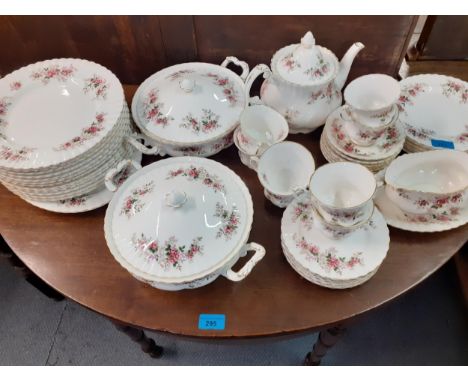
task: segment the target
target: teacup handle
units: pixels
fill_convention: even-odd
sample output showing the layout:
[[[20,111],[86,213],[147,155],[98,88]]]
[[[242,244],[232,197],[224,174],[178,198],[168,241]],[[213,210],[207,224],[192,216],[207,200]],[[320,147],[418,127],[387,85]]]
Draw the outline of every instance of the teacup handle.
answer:
[[[342,110],[340,112],[340,117],[345,121],[350,122],[354,122],[351,116],[351,111],[349,105],[346,104],[342,106]]]
[[[385,185],[385,178],[386,168],[385,168],[374,175],[376,181],[377,187],[378,188],[379,188]]]
[[[267,65],[263,64],[259,64],[254,67],[250,73],[245,81],[245,99],[249,100],[249,103],[253,104],[257,104],[258,101],[262,104],[260,99],[257,97],[250,97],[250,93],[253,82],[262,74],[264,79],[268,79],[272,74],[271,70]]]
[[[141,134],[135,133],[134,134],[126,136],[125,138],[127,142],[136,148],[136,149],[144,154],[151,155],[159,155],[163,156],[164,154],[160,147],[157,145],[152,145],[152,147],[147,147],[146,141],[146,137]],[[141,140],[139,139],[143,140],[144,144],[138,141]]]
[[[242,61],[237,58],[233,56],[229,56],[225,58],[225,59],[221,64],[222,67],[227,67],[228,63],[232,63],[242,68],[242,73],[240,74],[240,78],[245,82],[247,77],[249,73],[249,66],[246,61]]]
[[[241,251],[240,257],[244,257],[248,251],[255,251],[255,253],[239,271],[235,272],[231,268],[225,271],[222,275],[231,281],[237,282],[242,280],[249,275],[252,270],[257,263],[264,257],[266,252],[264,247],[256,243],[252,242],[244,245]]]
[[[133,160],[129,159],[125,159],[127,160],[122,160],[116,167],[111,169],[106,173],[104,181],[105,183],[106,188],[112,192],[114,192],[117,190],[118,186],[114,181],[116,175],[122,171],[122,170],[128,166],[131,166],[137,171],[143,167],[138,163]]]

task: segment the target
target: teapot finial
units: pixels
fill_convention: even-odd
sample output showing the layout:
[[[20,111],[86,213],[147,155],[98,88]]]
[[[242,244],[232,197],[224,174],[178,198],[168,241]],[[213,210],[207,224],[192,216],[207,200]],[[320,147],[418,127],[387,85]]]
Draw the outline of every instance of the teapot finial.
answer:
[[[309,49],[315,46],[315,40],[311,31],[308,31],[301,39],[301,45],[305,48]]]

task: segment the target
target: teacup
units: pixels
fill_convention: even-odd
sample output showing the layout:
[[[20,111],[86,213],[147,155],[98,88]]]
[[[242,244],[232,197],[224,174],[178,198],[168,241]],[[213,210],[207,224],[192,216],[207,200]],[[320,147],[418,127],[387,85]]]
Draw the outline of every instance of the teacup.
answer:
[[[384,74],[369,74],[357,78],[348,84],[344,92],[344,97],[346,104],[351,108],[350,113],[354,121],[364,126],[371,128],[377,128],[389,124],[394,117],[394,107],[400,95],[400,84],[393,78]]]
[[[341,117],[345,122],[344,126],[350,139],[356,144],[365,147],[374,144],[385,132],[388,128],[395,125],[399,114],[397,105],[394,104],[391,113],[392,118],[388,123],[380,126],[373,127],[361,124],[353,119],[352,111],[348,104],[342,107]]]
[[[262,105],[251,105],[242,112],[240,119],[240,130],[238,134],[238,140],[242,150],[249,155],[253,155],[260,156],[269,147],[274,144],[282,141],[287,137],[289,130],[288,124],[286,120],[280,113],[269,107]]]
[[[303,146],[297,143],[288,141],[284,141],[273,145],[266,150],[260,158],[258,162],[257,173],[259,180],[265,190],[265,196],[274,204],[279,207],[284,208],[291,202],[297,194],[306,189],[313,173],[315,169],[315,163],[312,154]]]
[[[403,155],[393,161],[387,169],[385,175],[385,191],[388,197],[403,211],[410,214],[435,216],[438,220],[442,220],[454,213],[462,206],[466,197],[468,186],[468,153],[460,151],[435,150]]]
[[[313,203],[317,211],[326,223],[348,228],[356,227],[369,219],[372,213],[373,197],[377,186],[375,177],[367,168],[359,164],[348,162],[337,162],[324,165],[315,171],[310,181],[309,188]]]

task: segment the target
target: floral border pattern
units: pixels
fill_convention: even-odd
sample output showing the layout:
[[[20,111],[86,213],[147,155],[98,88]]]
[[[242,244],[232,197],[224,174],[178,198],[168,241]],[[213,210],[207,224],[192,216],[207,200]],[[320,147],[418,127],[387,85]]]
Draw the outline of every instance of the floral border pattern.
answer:
[[[228,100],[230,104],[230,106],[236,106],[238,99],[238,95],[234,85],[229,79],[228,77],[223,77],[213,73],[209,73],[204,76],[213,79],[213,83],[223,89],[223,93],[226,97]]]
[[[3,127],[7,126],[7,121],[5,118],[6,115],[10,106],[12,105],[12,102],[10,97],[4,97],[0,99],[0,127]]]
[[[447,97],[454,96],[458,98],[460,103],[464,104],[468,103],[468,87],[464,86],[464,84],[452,80],[448,80],[445,84],[442,85],[442,93]]]
[[[420,94],[425,92],[429,85],[422,83],[414,83],[416,84],[409,85],[402,88],[401,91],[400,96],[398,100],[397,106],[400,112],[406,112],[404,108],[408,105],[414,105],[412,98],[413,98]]]
[[[91,92],[95,94],[96,99],[103,98],[101,99],[106,99],[109,86],[107,83],[106,79],[95,74],[93,76],[84,80],[84,85],[83,90],[85,94],[89,93]]]
[[[143,117],[146,122],[151,122],[161,126],[166,127],[170,122],[174,120],[173,116],[163,114],[162,110],[164,107],[164,103],[159,102],[159,93],[158,89],[152,88],[148,93],[146,97],[143,102]]]
[[[54,79],[61,82],[65,82],[67,80],[75,73],[77,69],[71,64],[67,66],[65,65],[62,66],[57,64],[52,64],[52,65],[41,68],[32,72],[30,76],[33,80],[40,80],[46,86],[50,81]]]
[[[340,92],[336,89],[334,83],[329,83],[325,89],[318,90],[317,92],[312,92],[307,103],[309,105],[314,103],[319,100],[325,99],[326,103],[329,104],[332,102],[333,98],[337,98],[340,96]]]
[[[12,162],[16,162],[23,161],[27,159],[28,159],[30,153],[35,151],[37,149],[33,148],[29,148],[25,147],[18,149],[14,150],[7,146],[3,145],[2,144],[0,151],[0,159],[1,159]]]
[[[293,57],[293,53],[290,53],[284,57],[281,61],[282,64],[286,69],[289,72],[297,68],[301,68],[301,64],[296,60]]]
[[[134,249],[144,255],[148,261],[156,261],[164,270],[173,269],[182,270],[184,264],[188,261],[192,261],[196,255],[203,255],[202,237],[197,237],[193,239],[189,246],[178,244],[178,239],[174,236],[169,237],[161,246],[158,241],[146,236],[142,233],[140,235],[134,234],[132,237],[132,242]]]
[[[91,125],[83,129],[80,135],[74,137],[68,141],[53,149],[57,151],[67,150],[72,148],[83,144],[93,138],[97,136],[104,128],[105,117],[105,113],[97,113],[95,118]]]
[[[13,91],[17,91],[21,89],[22,85],[22,83],[18,81],[13,81],[15,82],[10,83],[10,90]]]
[[[199,181],[203,184],[211,188],[216,192],[220,191],[226,194],[225,186],[221,181],[217,175],[211,174],[203,167],[197,167],[192,165],[184,169],[183,167],[176,170],[171,170],[167,175],[166,179],[172,179],[179,176],[186,177],[190,181]]]
[[[178,79],[187,74],[194,73],[194,70],[188,69],[184,69],[172,73],[167,76],[166,75],[166,79],[171,80],[169,81],[174,81]]]
[[[78,206],[85,205],[87,200],[89,196],[88,194],[68,199],[60,200],[58,203],[65,206],[69,207],[73,207]]]
[[[150,181],[140,187],[134,188],[130,193],[125,199],[121,207],[120,215],[126,215],[129,219],[136,214],[141,211],[145,204],[142,200],[143,196],[152,192],[154,188],[154,182]]]
[[[292,212],[292,222],[296,223],[298,221],[308,230],[312,229],[313,225],[313,215],[311,212],[312,204],[304,202],[297,202]]]
[[[226,241],[231,239],[236,232],[238,228],[240,220],[240,216],[237,207],[233,206],[232,210],[230,211],[224,207],[221,203],[217,202],[216,205],[216,210],[214,216],[220,218],[222,223],[216,235],[216,238],[224,237]]]
[[[303,237],[298,238],[295,234],[294,240],[296,245],[306,257],[306,261],[314,261],[324,270],[328,273],[330,272],[334,272],[340,275],[342,274],[343,270],[347,269],[351,270],[358,265],[364,266],[364,262],[361,257],[363,252],[356,252],[348,259],[337,255],[337,251],[335,247],[331,247],[324,250],[321,250],[319,246],[310,243]]]

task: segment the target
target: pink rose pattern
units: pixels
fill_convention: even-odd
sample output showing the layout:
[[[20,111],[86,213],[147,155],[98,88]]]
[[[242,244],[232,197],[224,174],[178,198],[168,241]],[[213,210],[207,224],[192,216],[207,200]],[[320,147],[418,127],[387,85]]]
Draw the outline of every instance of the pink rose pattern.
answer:
[[[180,126],[187,129],[191,130],[197,134],[201,132],[208,133],[218,128],[219,128],[219,116],[215,114],[215,113],[208,109],[202,109],[202,117],[199,119],[196,118],[190,113],[184,117]]]
[[[350,154],[357,154],[363,156],[369,156],[369,154],[361,150],[358,145],[355,145],[350,139],[344,129],[338,118],[337,118],[332,121],[331,128],[331,133],[337,145],[345,151]],[[400,132],[396,127],[392,126],[383,131],[379,136],[379,140],[377,141],[377,145],[383,152],[387,152],[392,149],[395,144],[400,141]],[[381,141],[381,136],[383,138]]]
[[[232,210],[230,211],[224,208],[222,204],[218,202],[216,205],[216,211],[214,216],[220,218],[222,223],[216,235],[216,238],[224,237],[226,241],[232,238],[232,237],[236,232],[239,226],[240,216],[236,207],[237,206],[233,206]]]
[[[454,96],[459,98],[459,102],[463,104],[464,104],[468,103],[468,87],[466,87],[463,83],[454,81],[452,80],[448,80],[443,86],[442,84],[443,94],[447,97]]]
[[[103,113],[97,113],[95,119],[91,124],[91,125],[83,129],[82,130],[81,134],[62,144],[54,149],[57,151],[67,150],[81,145],[93,138],[97,136],[104,128],[105,114]]]
[[[73,65],[63,66],[56,64],[52,64],[52,65],[44,67],[35,71],[31,72],[31,78],[34,80],[40,80],[44,85],[49,84],[50,80],[54,79],[61,82],[65,82],[68,79],[75,73],[76,69]]]
[[[351,270],[355,268],[358,265],[364,266],[364,263],[361,257],[363,252],[356,252],[349,258],[337,256],[337,249],[333,247],[323,250],[321,250],[319,246],[307,242],[304,237],[294,237],[296,245],[306,257],[306,260],[316,262],[321,268],[327,272],[335,272],[340,275],[342,274],[343,270],[347,269]]]
[[[231,106],[235,106],[237,104],[238,96],[237,92],[234,86],[229,79],[230,78],[220,76],[216,74],[212,73],[207,73],[206,77],[212,78],[214,83],[215,84],[219,86],[223,89],[223,93],[226,98],[229,102]]]
[[[139,236],[135,233],[132,238],[132,242],[135,249],[136,250],[145,256],[148,261],[156,261],[164,270],[173,269],[182,270],[183,264],[188,261],[192,261],[195,256],[203,254],[202,236],[194,238],[189,246],[178,244],[178,239],[174,236],[169,237],[162,246],[157,240],[146,237],[143,233]]]
[[[154,188],[154,182],[150,181],[142,186],[132,190],[129,195],[125,198],[123,203],[121,207],[120,215],[126,215],[129,219],[137,213],[141,211],[145,204],[142,200],[143,196],[152,192]]]
[[[17,81],[15,81],[10,84],[10,89],[11,91],[15,91],[19,90],[22,86],[21,82]]]
[[[95,74],[89,78],[84,80],[84,85],[83,90],[86,94],[91,92],[95,94],[96,99],[102,98],[100,99],[106,99],[109,85],[107,84],[107,80]]]
[[[7,146],[3,145],[2,145],[0,149],[0,159],[12,162],[23,161],[27,159],[28,159],[30,153],[36,150],[35,148],[31,148],[23,147],[24,148],[14,150]]]
[[[80,206],[85,204],[89,195],[84,195],[82,196],[74,197],[69,199],[61,200],[60,199],[59,204],[64,205],[70,207]]]
[[[172,73],[165,78],[168,79],[172,81],[176,80],[187,74],[193,73],[194,71],[195,70],[185,69],[184,70],[180,70],[173,73]]]
[[[325,76],[329,71],[330,70],[329,65],[321,56],[317,56],[318,64],[316,67],[312,67],[306,70],[304,73],[312,78],[321,78]]]
[[[285,118],[288,123],[289,124],[293,123],[295,118],[297,118],[299,115],[299,111],[288,108],[285,112],[284,118]]]
[[[428,85],[423,83],[416,83],[411,85],[404,87],[401,91],[399,99],[397,105],[400,112],[405,112],[405,107],[408,105],[414,105],[412,99],[418,95],[425,92]]]
[[[313,223],[313,217],[311,207],[312,209],[312,204],[310,203],[301,202],[297,202],[295,207],[293,210],[292,220],[293,222],[297,222],[298,221],[304,225],[307,230],[311,230]]]
[[[7,122],[6,118],[7,112],[9,108],[12,104],[11,99],[10,97],[4,97],[0,99],[0,127],[4,127],[7,126]]]
[[[186,168],[180,168],[176,170],[171,170],[167,175],[166,179],[172,179],[181,176],[186,178],[190,181],[198,181],[217,192],[221,192],[226,194],[225,187],[217,176],[213,174],[208,173],[206,169],[202,167],[196,167],[192,165]]]
[[[165,115],[162,110],[164,107],[164,103],[160,102],[159,99],[158,91],[155,87],[154,89],[150,90],[143,102],[143,117],[146,122],[152,122],[157,125],[164,127],[168,126],[171,121],[175,118],[169,115]]]
[[[334,98],[338,98],[340,94],[340,93],[335,87],[333,83],[329,83],[325,89],[325,90],[321,89],[316,92],[312,92],[307,103],[312,104],[319,100],[325,99],[327,104],[330,104],[333,99]]]
[[[281,61],[282,65],[285,67],[288,72],[290,72],[297,68],[301,68],[301,67],[300,63],[296,60],[294,60],[293,55],[291,52],[290,54],[286,55]]]
[[[422,223],[443,222],[447,222],[456,220],[460,212],[460,208],[454,207],[448,211],[444,211],[440,213],[422,214],[421,215],[404,213],[404,215],[409,222],[416,223]]]

